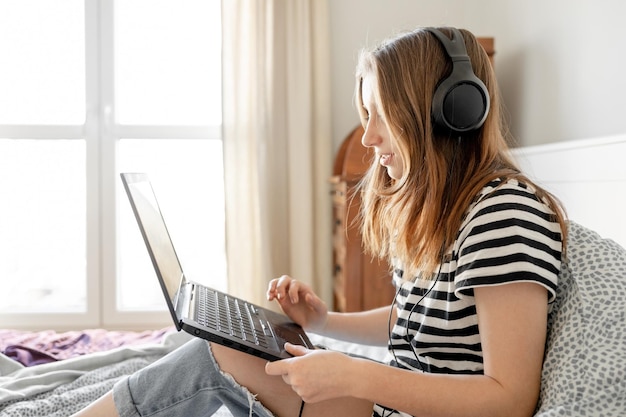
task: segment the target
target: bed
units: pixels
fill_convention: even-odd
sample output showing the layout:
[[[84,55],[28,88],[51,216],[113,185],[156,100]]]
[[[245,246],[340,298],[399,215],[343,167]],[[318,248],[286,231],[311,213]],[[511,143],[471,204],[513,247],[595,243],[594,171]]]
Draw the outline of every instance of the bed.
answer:
[[[118,379],[143,367],[184,343],[186,339],[171,328],[155,331],[121,332],[96,329],[59,333],[53,331],[33,332],[0,329],[0,416],[63,416],[71,414],[108,391]]]
[[[604,237],[610,238],[626,247],[626,222],[624,218],[624,207],[626,207],[626,165],[624,161],[626,154],[626,134],[623,134],[519,148],[513,151],[513,155],[524,171],[546,188],[554,193],[565,205],[569,218],[598,232]]]
[[[626,166],[621,160],[626,153],[626,136],[612,137],[517,149],[513,155],[531,176],[555,193],[566,204],[571,219],[569,259],[561,271],[557,300],[551,306],[547,347],[542,378],[541,396],[536,413],[537,417],[592,415],[597,416],[626,416],[626,253],[622,247],[626,244],[626,223],[622,218],[623,207],[626,202]],[[117,380],[144,367],[188,341],[190,336],[167,328],[156,331],[134,332],[108,332],[100,329],[68,333],[0,331],[0,416],[67,416],[77,411],[109,390]],[[348,344],[313,335],[313,340],[330,348],[380,359],[385,355],[384,349]],[[227,409],[221,408],[217,415],[221,417],[231,416]]]
[[[110,390],[116,381],[150,364],[193,338],[184,332],[176,332],[174,327],[155,331],[133,332],[113,332],[100,329],[60,333],[51,331],[39,332],[25,332],[9,330],[0,330],[0,349],[3,353],[0,357],[0,416],[7,417],[45,416],[50,417],[70,416]],[[362,346],[332,340],[316,335],[311,335],[312,341],[335,349],[382,360],[386,351],[381,348]],[[231,417],[230,412],[223,406],[215,416],[221,417]]]

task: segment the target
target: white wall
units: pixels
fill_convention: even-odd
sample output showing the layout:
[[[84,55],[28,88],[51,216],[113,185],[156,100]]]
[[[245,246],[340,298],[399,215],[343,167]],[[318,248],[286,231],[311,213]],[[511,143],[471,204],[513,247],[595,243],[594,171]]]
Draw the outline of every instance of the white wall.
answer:
[[[358,121],[353,102],[354,68],[358,51],[400,30],[429,25],[451,25],[467,28],[478,36],[493,36],[495,40],[495,66],[514,136],[521,145],[530,145],[617,134],[626,132],[626,26],[626,2],[620,0],[347,0],[330,0],[332,88],[333,139],[336,147]]]

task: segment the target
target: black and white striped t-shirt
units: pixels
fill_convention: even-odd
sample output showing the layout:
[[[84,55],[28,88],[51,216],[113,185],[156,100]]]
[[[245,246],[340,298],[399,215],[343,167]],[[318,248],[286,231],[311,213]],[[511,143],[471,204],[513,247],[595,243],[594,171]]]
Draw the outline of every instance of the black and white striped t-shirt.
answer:
[[[482,351],[472,288],[490,285],[498,285],[514,282],[535,282],[547,288],[550,302],[554,299],[561,259],[562,239],[559,224],[552,219],[552,211],[534,194],[534,189],[515,180],[496,180],[486,185],[468,211],[449,255],[438,270],[437,280],[403,280],[401,266],[394,271],[394,282],[399,290],[397,297],[398,318],[392,330],[388,358],[390,365],[417,371],[452,374],[483,374]],[[373,416],[407,416],[376,405]]]

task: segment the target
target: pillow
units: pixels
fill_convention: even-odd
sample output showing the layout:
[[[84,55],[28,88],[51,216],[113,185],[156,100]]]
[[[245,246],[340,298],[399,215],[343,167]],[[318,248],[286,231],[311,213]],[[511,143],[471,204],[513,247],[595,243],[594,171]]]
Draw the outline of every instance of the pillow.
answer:
[[[540,398],[535,416],[540,417],[569,416],[626,416],[626,250],[613,241],[601,238],[598,234],[574,222],[568,223],[567,261],[562,263],[556,298],[549,313],[546,352],[543,366]]]

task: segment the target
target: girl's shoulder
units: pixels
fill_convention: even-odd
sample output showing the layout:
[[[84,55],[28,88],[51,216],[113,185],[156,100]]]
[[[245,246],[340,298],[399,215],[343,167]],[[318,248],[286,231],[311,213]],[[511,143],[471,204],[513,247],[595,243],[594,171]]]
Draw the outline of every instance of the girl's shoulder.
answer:
[[[463,235],[476,227],[483,229],[489,225],[493,228],[502,228],[513,224],[531,229],[542,227],[554,232],[560,231],[560,227],[553,211],[547,202],[538,196],[536,188],[531,184],[515,178],[497,178],[486,184],[476,196],[467,210],[460,229],[460,235]]]
[[[560,268],[562,247],[562,237],[560,225],[549,205],[539,197],[533,185],[516,179],[497,179],[486,184],[470,207],[453,248],[457,264],[457,271],[455,278],[458,296],[473,294],[471,289],[477,286],[499,284],[521,280],[539,282],[549,290],[550,300],[554,299],[558,273]],[[490,274],[484,275],[485,265],[489,265]]]
[[[484,199],[492,197],[496,197],[506,195],[516,195],[525,196],[533,199],[538,200],[536,194],[537,192],[534,186],[517,178],[496,178],[486,183],[474,200],[475,203]]]
[[[552,214],[552,211],[546,203],[538,196],[536,188],[531,184],[520,180],[516,178],[497,178],[488,182],[475,197],[467,210],[466,217],[472,217],[471,214],[487,210],[489,212],[501,210],[522,209],[527,206],[532,207],[547,214]]]

